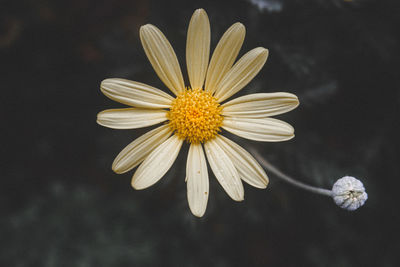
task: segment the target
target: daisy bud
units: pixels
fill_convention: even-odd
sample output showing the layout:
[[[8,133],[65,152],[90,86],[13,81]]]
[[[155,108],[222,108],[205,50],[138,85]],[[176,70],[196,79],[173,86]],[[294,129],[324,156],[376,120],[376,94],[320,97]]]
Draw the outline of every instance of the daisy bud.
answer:
[[[364,204],[368,197],[362,182],[355,178],[350,176],[346,176],[341,178],[334,183],[332,190],[332,195],[333,199],[337,205],[344,209],[346,209],[350,211],[354,211],[360,207]]]

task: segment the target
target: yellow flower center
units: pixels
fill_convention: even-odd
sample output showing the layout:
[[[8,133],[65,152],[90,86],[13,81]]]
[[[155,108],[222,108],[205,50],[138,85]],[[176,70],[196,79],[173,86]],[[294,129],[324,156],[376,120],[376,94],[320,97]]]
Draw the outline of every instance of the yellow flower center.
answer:
[[[221,114],[222,109],[216,99],[212,94],[201,89],[191,89],[189,88],[177,96],[173,101],[170,109],[167,114],[169,120],[169,125],[178,137],[185,139],[191,143],[195,143],[204,142],[213,138],[220,131],[220,127],[222,124],[223,118]]]

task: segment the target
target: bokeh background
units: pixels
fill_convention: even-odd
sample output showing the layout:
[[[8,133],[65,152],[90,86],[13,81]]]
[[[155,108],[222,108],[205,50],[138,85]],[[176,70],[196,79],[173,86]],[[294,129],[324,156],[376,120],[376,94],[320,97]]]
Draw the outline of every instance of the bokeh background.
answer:
[[[250,0],[232,1],[82,0],[63,1],[28,0],[24,1],[0,1],[0,67],[2,124],[1,131],[0,242],[0,266],[399,266],[399,131],[398,28],[400,21],[396,1],[350,0]],[[112,173],[111,163],[122,148],[148,129],[130,130],[113,130],[96,125],[96,114],[101,110],[123,106],[108,99],[100,93],[99,83],[107,77],[119,77],[143,82],[166,90],[147,61],[138,37],[140,26],[147,23],[157,25],[165,34],[175,49],[183,71],[187,25],[193,12],[198,7],[204,7],[209,15],[212,31],[212,50],[226,29],[237,20],[245,24],[247,33],[240,55],[257,46],[269,48],[270,55],[266,65],[255,79],[240,93],[287,91],[298,95],[301,104],[296,110],[279,117],[295,126],[296,136],[292,141],[277,143],[257,143],[228,135],[243,146],[254,146],[267,159],[289,174],[304,182],[329,189],[337,179],[345,175],[353,175],[363,181],[369,195],[366,205],[354,212],[342,211],[329,198],[312,194],[286,184],[271,174],[269,187],[264,191],[245,185],[245,201],[237,204],[228,197],[214,177],[210,175],[210,195],[207,212],[201,220],[191,215],[186,199],[185,168],[187,145],[181,152],[176,162],[164,178],[151,188],[137,192],[130,187],[131,173],[120,175]]]

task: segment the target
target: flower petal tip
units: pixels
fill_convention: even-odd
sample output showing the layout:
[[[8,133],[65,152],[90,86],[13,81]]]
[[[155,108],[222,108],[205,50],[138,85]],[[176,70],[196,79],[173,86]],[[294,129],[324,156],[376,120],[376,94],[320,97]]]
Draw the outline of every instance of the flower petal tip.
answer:
[[[112,80],[110,78],[106,78],[108,79],[105,79],[101,82],[100,86],[101,88],[106,84],[110,81],[108,80]]]
[[[142,190],[147,188],[151,186],[153,184],[149,185],[145,185],[144,187],[144,183],[137,182],[141,179],[136,179],[138,178],[137,175],[137,170],[132,177],[131,181],[131,185],[133,189],[138,190]]]
[[[244,201],[244,190],[240,190],[240,191],[233,194],[228,195],[233,199],[233,200],[237,202],[241,202]]]
[[[106,79],[105,79],[101,82],[100,87],[101,92],[106,95],[106,93],[109,89],[109,87],[113,85],[114,83],[115,85],[115,80],[118,80],[114,78],[108,78]]]
[[[263,66],[267,60],[269,55],[269,50],[266,48],[262,47],[258,47],[254,49],[254,52],[258,54],[257,57],[260,57],[261,61],[263,62],[262,65]]]
[[[131,185],[133,189],[137,190],[141,190],[146,188],[147,187],[143,187],[137,184],[135,179],[133,178],[132,177]]]
[[[289,97],[288,102],[290,102],[293,106],[292,110],[293,109],[294,109],[298,107],[300,103],[300,102],[298,98],[295,94],[290,93],[286,93],[288,96]]]
[[[196,217],[200,218],[204,216],[205,212],[206,211],[199,211],[191,210],[192,214]]]
[[[256,49],[259,49],[259,52],[263,57],[268,58],[269,52],[269,50],[268,49],[263,47],[260,47]]]
[[[146,28],[154,26],[151,24],[144,24],[146,25],[142,25],[140,28],[141,30]]]
[[[120,166],[114,162],[113,163],[111,169],[112,167],[112,171],[113,171],[117,174],[122,174],[128,171],[121,171]]]
[[[206,12],[203,8],[199,8],[195,10],[194,13],[195,14],[204,14],[202,15],[206,14]]]
[[[96,116],[96,123],[102,126],[104,126],[102,122],[101,121],[101,115],[102,115],[104,111],[99,112]]]
[[[141,26],[139,31],[140,35],[141,37],[143,33],[147,30],[151,28],[154,28],[155,26],[151,24],[146,24]]]
[[[232,27],[237,28],[235,29],[245,31],[246,27],[245,29],[244,23],[243,25],[241,22],[237,22],[233,24]]]
[[[262,189],[266,189],[267,188],[269,184],[269,180],[267,179],[268,180],[264,181],[264,185],[257,188]]]
[[[244,201],[244,196],[239,196],[239,197],[234,199],[234,201],[240,202]]]

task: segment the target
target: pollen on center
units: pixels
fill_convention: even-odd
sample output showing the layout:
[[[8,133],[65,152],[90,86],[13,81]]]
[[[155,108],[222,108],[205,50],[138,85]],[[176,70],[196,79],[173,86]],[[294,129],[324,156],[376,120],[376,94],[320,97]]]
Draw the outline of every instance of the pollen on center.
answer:
[[[215,137],[220,130],[222,124],[223,118],[221,114],[222,109],[216,99],[212,94],[201,89],[192,89],[188,88],[177,96],[172,103],[171,107],[167,114],[167,118],[169,119],[169,125],[176,135],[183,139],[185,139],[191,143],[202,143]]]

